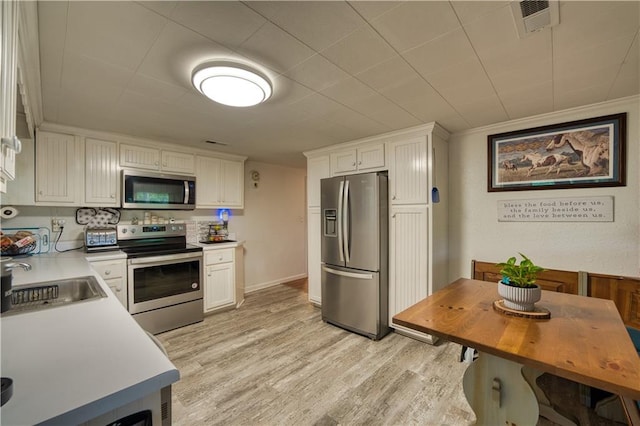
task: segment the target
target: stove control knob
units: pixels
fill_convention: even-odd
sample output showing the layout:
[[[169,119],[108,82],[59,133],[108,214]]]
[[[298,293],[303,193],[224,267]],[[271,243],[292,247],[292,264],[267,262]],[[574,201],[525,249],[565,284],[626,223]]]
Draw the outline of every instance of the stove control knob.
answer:
[[[127,228],[122,228],[121,232],[124,234],[128,233],[127,232]]]
[[[130,232],[132,233],[132,234],[136,232],[135,228],[132,228]]]

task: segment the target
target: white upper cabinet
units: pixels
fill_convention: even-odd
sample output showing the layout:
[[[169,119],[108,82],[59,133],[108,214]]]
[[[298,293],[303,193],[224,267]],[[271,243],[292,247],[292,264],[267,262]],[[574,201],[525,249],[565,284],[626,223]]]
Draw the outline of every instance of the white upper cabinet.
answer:
[[[389,149],[390,173],[389,180],[390,184],[389,193],[389,197],[392,204],[424,204],[428,202],[428,190],[429,186],[428,177],[427,136],[418,136],[403,140],[397,141],[390,143]]]
[[[161,153],[161,171],[190,174],[195,174],[195,160],[193,154],[162,150]]]
[[[84,205],[90,206],[113,207],[120,207],[119,187],[120,177],[118,171],[117,143],[113,141],[102,140],[93,138],[85,138],[85,180]]]
[[[307,203],[308,207],[320,207],[320,180],[331,176],[330,169],[330,159],[329,155],[324,155],[322,156],[309,158],[307,161]]]
[[[3,1],[0,5],[0,91],[0,134],[1,141],[0,170],[0,191],[5,193],[7,181],[15,178],[15,155],[19,148],[20,143],[16,136],[17,65],[18,37],[18,14],[19,2]]]
[[[377,169],[381,169],[385,167],[384,143],[379,143],[375,144],[369,144],[365,146],[330,153],[331,163],[331,170],[334,175],[346,174],[353,172],[367,171]]]
[[[196,208],[217,208],[221,207],[232,208],[244,208],[244,163],[240,161],[227,160],[211,157],[205,157],[199,156],[196,162]]]
[[[190,153],[184,153],[167,150],[161,150],[154,148],[123,143],[120,146],[120,165],[123,167],[128,167],[151,170],[159,170],[167,172],[190,174],[194,174],[194,155]]]
[[[25,139],[21,141],[22,143],[22,151],[16,158],[16,176],[15,180],[7,182],[7,193],[2,195],[2,204],[5,205],[31,206],[35,205],[35,176],[34,172],[35,154],[35,143],[33,139]]]
[[[120,165],[123,167],[129,167],[153,170],[160,170],[160,152],[158,149],[126,144],[120,144]]]
[[[80,195],[83,158],[81,146],[79,142],[80,138],[73,135],[43,131],[39,131],[36,136],[36,205],[64,205],[68,204],[75,205],[80,204]]]

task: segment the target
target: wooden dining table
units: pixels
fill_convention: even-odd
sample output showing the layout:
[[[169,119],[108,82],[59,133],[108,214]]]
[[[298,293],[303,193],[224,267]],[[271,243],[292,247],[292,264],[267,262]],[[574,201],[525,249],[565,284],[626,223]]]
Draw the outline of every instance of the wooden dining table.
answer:
[[[535,378],[545,372],[635,400],[640,400],[640,359],[614,303],[609,300],[545,291],[536,306],[550,312],[550,319],[535,319],[508,315],[495,309],[494,302],[500,299],[496,283],[461,278],[393,317],[393,323],[424,333],[430,334],[478,350],[479,356],[466,371],[463,380],[465,396],[476,415],[478,424],[535,425],[544,408],[547,417],[554,415],[553,408],[535,383]],[[571,420],[559,415],[555,421],[561,424],[572,424]]]

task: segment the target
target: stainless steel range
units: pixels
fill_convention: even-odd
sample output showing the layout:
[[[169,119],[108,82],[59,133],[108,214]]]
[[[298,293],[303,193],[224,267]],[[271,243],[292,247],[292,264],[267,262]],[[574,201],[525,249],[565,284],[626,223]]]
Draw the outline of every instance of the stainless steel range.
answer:
[[[164,224],[160,225],[117,225],[118,246],[127,254],[128,276],[128,309],[137,322],[148,332],[155,334],[198,322],[203,320],[202,259],[202,247],[186,244],[186,226],[182,224]]]

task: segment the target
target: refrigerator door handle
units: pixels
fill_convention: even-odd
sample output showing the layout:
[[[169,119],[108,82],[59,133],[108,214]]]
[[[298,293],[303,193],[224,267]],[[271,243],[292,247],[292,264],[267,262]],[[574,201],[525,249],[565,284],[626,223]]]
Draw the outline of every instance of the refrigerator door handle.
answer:
[[[342,221],[343,231],[344,256],[347,263],[350,261],[350,252],[349,231],[350,233],[349,224],[349,218],[350,214],[349,207],[349,180],[346,180],[344,191],[343,212],[343,217]]]
[[[343,207],[344,209],[343,203],[344,181],[345,180],[341,180],[339,185],[338,198],[337,224],[337,232],[339,255],[339,261],[344,262],[343,237],[342,233]]]
[[[328,273],[329,273],[346,277],[360,279],[369,280],[373,279],[373,274],[367,273],[356,273],[338,270],[324,266],[323,265],[323,270]]]

